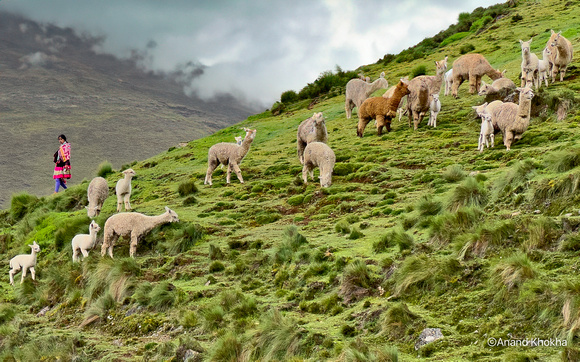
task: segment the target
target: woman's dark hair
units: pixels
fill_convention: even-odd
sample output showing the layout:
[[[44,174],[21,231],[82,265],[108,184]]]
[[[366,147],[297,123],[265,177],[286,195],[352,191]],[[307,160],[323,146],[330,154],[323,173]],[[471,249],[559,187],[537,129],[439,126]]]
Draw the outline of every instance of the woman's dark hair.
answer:
[[[65,135],[63,134],[62,134],[58,136],[59,139],[63,139],[66,143],[67,140]]]

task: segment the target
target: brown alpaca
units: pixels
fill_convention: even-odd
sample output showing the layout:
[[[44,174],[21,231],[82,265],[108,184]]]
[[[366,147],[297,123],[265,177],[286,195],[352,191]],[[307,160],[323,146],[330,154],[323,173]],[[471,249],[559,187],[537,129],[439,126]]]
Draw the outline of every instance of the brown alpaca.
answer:
[[[503,77],[503,73],[500,71],[492,68],[488,61],[480,54],[466,54],[455,60],[452,67],[453,69],[453,77],[452,94],[456,99],[459,86],[466,80],[469,80],[470,89],[469,93],[473,94],[479,92],[482,77],[485,75],[489,76],[491,79],[496,80]]]
[[[390,124],[392,119],[396,116],[396,112],[402,97],[409,94],[408,83],[405,79],[400,79],[391,98],[375,97],[370,98],[364,101],[359,110],[359,122],[357,128],[357,136],[362,137],[366,126],[372,119],[376,119],[377,127],[377,135],[381,135],[383,127],[385,127],[389,133],[391,130]]]
[[[562,81],[566,72],[568,64],[571,63],[573,56],[573,48],[570,41],[561,35],[561,32],[556,33],[552,30],[550,39],[548,42],[551,53],[550,59],[552,79],[552,83],[555,83],[556,74],[560,72],[560,81]]]
[[[430,112],[430,95],[435,94],[439,94],[443,83],[444,77],[447,67],[447,56],[442,61],[435,62],[436,68],[436,76],[419,76],[412,79],[409,83],[409,94],[407,103],[407,107],[409,123],[409,128],[411,125],[411,120],[413,120],[415,130],[417,129],[424,116]]]

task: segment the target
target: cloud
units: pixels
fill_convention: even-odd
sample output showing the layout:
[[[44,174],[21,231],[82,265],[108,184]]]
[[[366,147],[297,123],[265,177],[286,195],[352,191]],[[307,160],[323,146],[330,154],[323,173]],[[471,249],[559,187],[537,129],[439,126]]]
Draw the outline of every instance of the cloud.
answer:
[[[460,11],[470,12],[477,6],[487,6],[495,1],[453,0],[426,1],[412,0],[404,1],[300,0],[289,2],[263,0],[245,1],[216,0],[208,1],[174,0],[166,3],[155,0],[128,0],[101,2],[93,1],[53,0],[46,2],[27,0],[5,0],[0,5],[0,9],[18,13],[33,20],[73,28],[77,33],[105,37],[97,50],[125,58],[138,56],[142,67],[159,72],[169,72],[195,64],[195,71],[185,89],[206,98],[225,93],[242,96],[267,108],[287,89],[299,90],[323,72],[339,65],[346,70],[374,62],[387,53],[397,53],[442,30],[456,21]]]

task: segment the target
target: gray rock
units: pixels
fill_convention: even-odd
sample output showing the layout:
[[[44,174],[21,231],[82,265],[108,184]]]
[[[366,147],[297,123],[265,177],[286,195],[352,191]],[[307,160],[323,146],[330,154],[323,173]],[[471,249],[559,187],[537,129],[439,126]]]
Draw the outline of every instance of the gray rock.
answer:
[[[425,328],[421,333],[418,340],[415,345],[415,350],[417,350],[423,346],[436,340],[440,339],[444,337],[442,333],[440,328]]]

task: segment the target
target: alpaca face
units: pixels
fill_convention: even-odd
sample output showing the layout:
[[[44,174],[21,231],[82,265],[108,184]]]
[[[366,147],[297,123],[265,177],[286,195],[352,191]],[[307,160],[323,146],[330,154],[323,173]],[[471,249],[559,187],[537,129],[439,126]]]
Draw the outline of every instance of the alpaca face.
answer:
[[[244,140],[253,140],[255,138],[257,130],[255,129],[253,130],[248,130],[246,136]]]
[[[124,171],[123,170],[123,174],[125,174],[127,176],[132,177],[136,175],[136,172],[132,169],[128,169]]]
[[[553,40],[551,44],[552,47],[557,47],[559,40],[560,40],[561,32],[560,32],[558,33],[557,33]]]
[[[534,97],[534,93],[532,89],[530,87],[526,86],[525,88],[518,88],[516,89],[520,91],[520,96],[523,98],[521,99],[530,100]]]
[[[331,184],[331,179],[332,175],[330,174],[323,174],[319,176],[321,187],[329,187]]]
[[[409,83],[404,81],[402,78],[399,83],[398,82],[397,87],[402,94],[405,95],[411,94],[410,93],[410,91],[408,89],[408,85]]]
[[[94,221],[92,221],[90,225],[90,231],[94,231],[96,234],[101,229],[99,225]]]
[[[530,45],[532,41],[532,39],[531,39],[527,42],[523,42],[521,39],[520,41],[522,53],[525,55],[528,55],[530,52]]]
[[[31,248],[33,252],[38,253],[41,251],[40,247],[36,242],[35,240],[32,245],[29,245]]]
[[[179,222],[179,218],[177,214],[172,210],[167,207],[165,207],[166,212],[168,212],[170,216],[170,221],[168,221],[172,223],[175,222]]]

